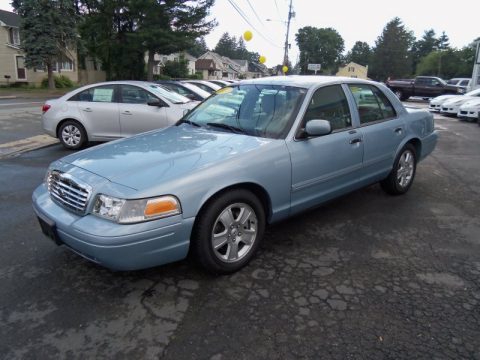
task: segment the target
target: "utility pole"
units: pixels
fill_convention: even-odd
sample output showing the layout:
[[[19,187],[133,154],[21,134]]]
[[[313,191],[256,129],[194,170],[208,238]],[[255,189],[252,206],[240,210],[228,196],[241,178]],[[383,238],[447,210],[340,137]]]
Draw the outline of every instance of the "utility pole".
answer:
[[[294,15],[294,13],[292,11],[292,1],[294,0],[290,0],[288,16],[287,25],[286,37],[285,41],[284,50],[284,65],[287,65],[288,63],[288,57],[289,39],[289,32],[291,19]]]

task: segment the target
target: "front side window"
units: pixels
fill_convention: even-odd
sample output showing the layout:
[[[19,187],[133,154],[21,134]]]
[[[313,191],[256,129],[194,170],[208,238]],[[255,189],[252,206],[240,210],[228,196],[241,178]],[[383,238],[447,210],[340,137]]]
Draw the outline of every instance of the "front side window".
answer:
[[[75,95],[71,98],[68,100],[70,101],[97,102],[114,102],[114,85],[110,86],[102,86],[90,88],[83,91]]]
[[[157,97],[145,90],[139,87],[131,85],[121,85],[121,93],[122,103],[135,104],[146,104],[152,101],[158,101]]]
[[[268,85],[239,85],[239,86],[223,88],[202,103],[183,119],[208,128],[244,133],[248,135],[271,138],[283,138],[289,131],[305,95],[307,89],[286,86]]]
[[[305,114],[303,122],[303,127],[310,120],[328,120],[331,125],[332,131],[348,128],[352,126],[351,116],[347,100],[344,91],[340,85],[329,86],[320,88],[314,93]]]
[[[361,125],[373,122],[385,120],[396,117],[396,113],[392,105],[388,99],[383,93],[383,92],[374,86],[363,84],[350,84],[349,87],[355,99],[360,119],[360,123]]]

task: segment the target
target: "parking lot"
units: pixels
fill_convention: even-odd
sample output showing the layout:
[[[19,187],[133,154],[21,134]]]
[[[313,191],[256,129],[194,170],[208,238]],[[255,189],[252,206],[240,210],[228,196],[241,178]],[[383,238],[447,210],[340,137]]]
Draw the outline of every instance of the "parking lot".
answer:
[[[42,180],[49,162],[69,153],[58,144],[0,160],[0,247],[0,357],[5,359],[90,358],[147,359],[422,359],[480,359],[480,129],[478,125],[436,115],[436,125],[440,138],[435,152],[419,165],[413,186],[406,196],[393,197],[386,195],[377,184],[352,193],[317,209],[270,227],[258,255],[250,265],[234,275],[218,277],[209,276],[189,260],[138,272],[112,272],[91,263],[54,244],[42,235],[31,206],[31,193]],[[410,106],[426,107],[425,103],[408,102]],[[30,121],[39,115],[25,114]]]

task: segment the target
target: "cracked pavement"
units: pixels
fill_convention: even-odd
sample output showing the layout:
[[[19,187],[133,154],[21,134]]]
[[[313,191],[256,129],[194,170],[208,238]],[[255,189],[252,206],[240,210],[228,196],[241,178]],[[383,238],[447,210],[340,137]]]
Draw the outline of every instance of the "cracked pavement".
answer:
[[[24,154],[14,159],[0,160],[0,235],[0,357],[4,359],[97,358],[140,359],[434,359],[480,359],[480,126],[438,116],[436,123],[441,138],[435,152],[418,166],[415,183],[406,196],[388,197],[377,184],[352,193],[314,210],[268,228],[258,255],[250,265],[234,275],[218,277],[209,276],[188,260],[138,272],[112,272],[97,266],[52,243],[42,235],[30,205],[31,192],[42,180],[47,163],[67,153],[58,145]]]

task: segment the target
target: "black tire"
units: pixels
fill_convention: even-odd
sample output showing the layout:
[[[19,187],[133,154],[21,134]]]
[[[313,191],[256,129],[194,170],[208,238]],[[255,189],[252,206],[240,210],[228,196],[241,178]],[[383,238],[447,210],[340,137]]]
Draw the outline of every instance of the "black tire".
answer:
[[[86,132],[83,126],[78,122],[74,120],[67,120],[61,124],[58,130],[57,136],[64,147],[71,150],[76,150],[80,149],[85,146],[88,141]]]
[[[415,147],[409,143],[404,146],[395,159],[394,164],[392,170],[386,179],[380,182],[382,189],[389,194],[394,195],[401,195],[406,193],[409,189],[413,183],[416,172],[417,157]],[[407,153],[412,156],[411,175],[408,179],[407,170],[402,170],[403,165],[399,163],[406,158],[402,159]],[[409,180],[406,184],[402,179],[399,179],[399,171],[404,171],[405,176],[405,180]],[[409,170],[411,168],[408,166]]]
[[[398,89],[397,89],[395,90],[394,91],[395,95],[399,98],[400,101],[406,101],[409,97],[409,95],[404,93],[402,90]]]
[[[265,226],[265,211],[260,201],[254,194],[247,190],[241,189],[236,189],[221,194],[211,200],[197,216],[197,221],[193,229],[191,245],[192,254],[199,263],[203,267],[210,272],[217,274],[229,274],[237,271],[249,263],[254,256],[258,248],[263,237]],[[223,229],[224,226],[220,216],[231,209],[232,219],[235,219],[237,212],[236,206],[241,204],[253,211],[254,217],[249,220],[247,225],[237,226],[235,229],[234,226]],[[219,238],[228,238],[228,242],[214,250],[213,240],[215,231]],[[233,259],[231,260],[220,258],[223,256],[229,257],[230,249],[235,246],[237,242],[236,249],[238,260]],[[249,238],[254,236],[250,246],[242,242],[242,237]],[[238,216],[239,221],[242,216]],[[253,231],[256,235],[251,235]],[[231,237],[235,237],[235,242]],[[244,252],[241,257],[242,250]]]

